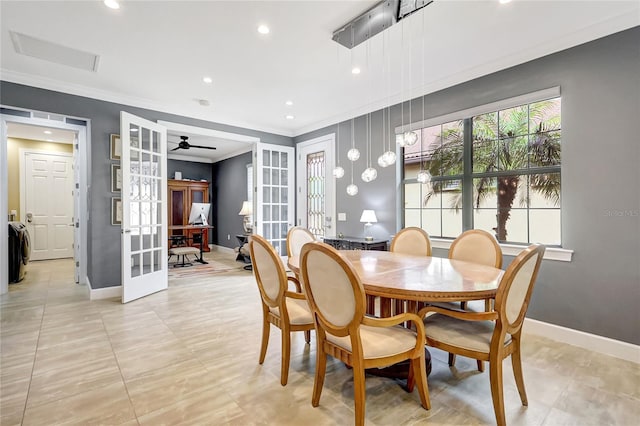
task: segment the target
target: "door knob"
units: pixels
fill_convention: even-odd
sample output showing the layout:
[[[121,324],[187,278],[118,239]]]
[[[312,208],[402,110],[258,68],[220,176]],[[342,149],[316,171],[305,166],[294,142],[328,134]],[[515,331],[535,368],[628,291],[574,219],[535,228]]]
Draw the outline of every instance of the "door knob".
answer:
[[[27,212],[26,215],[26,219],[28,223],[32,223],[33,219],[33,214],[31,212]]]

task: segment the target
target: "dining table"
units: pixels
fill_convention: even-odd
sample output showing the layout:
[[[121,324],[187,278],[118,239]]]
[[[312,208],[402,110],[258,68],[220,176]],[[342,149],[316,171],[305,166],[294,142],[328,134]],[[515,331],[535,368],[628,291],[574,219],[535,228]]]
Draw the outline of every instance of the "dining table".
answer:
[[[429,304],[441,302],[465,302],[477,300],[490,300],[495,298],[499,283],[504,273],[501,269],[465,261],[437,257],[419,256],[384,251],[340,250],[339,253],[350,262],[363,285],[367,298],[367,314],[386,317],[405,312],[417,313],[419,309]],[[300,260],[298,256],[288,257],[288,266],[298,277],[300,270]],[[407,374],[405,367],[401,374],[391,370],[390,376],[405,378]],[[408,382],[407,387],[412,390],[413,385]],[[429,362],[426,371],[431,371]]]

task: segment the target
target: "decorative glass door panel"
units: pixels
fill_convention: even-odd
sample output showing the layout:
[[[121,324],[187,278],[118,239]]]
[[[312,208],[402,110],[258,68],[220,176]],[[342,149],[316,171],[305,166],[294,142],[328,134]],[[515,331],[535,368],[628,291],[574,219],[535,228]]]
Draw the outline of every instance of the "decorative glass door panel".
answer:
[[[324,237],[325,203],[325,190],[324,186],[326,173],[326,160],[324,151],[306,155],[307,175],[306,183],[307,187],[307,229],[318,238]]]
[[[166,129],[152,122],[121,112],[122,172],[123,176],[122,203],[122,259],[123,303],[130,301],[167,288],[168,278],[166,267],[167,251],[167,232]]]
[[[294,198],[293,165],[294,152],[293,148],[289,147],[259,143],[257,149],[257,159],[258,177],[256,210],[257,228],[257,233],[265,237],[275,248],[280,255],[286,255],[286,237],[288,230],[293,225],[293,202]]]

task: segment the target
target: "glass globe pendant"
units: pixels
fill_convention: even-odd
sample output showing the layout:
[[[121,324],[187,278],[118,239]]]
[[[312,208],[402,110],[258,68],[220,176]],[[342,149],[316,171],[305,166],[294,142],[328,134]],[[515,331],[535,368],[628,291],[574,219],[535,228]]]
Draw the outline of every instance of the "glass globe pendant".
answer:
[[[396,153],[392,151],[387,151],[382,155],[385,159],[385,161],[388,167],[389,166],[395,164],[396,160]]]
[[[406,146],[410,146],[414,145],[417,141],[418,140],[418,136],[415,132],[411,131],[406,131],[403,135],[404,142]]]
[[[376,179],[377,177],[377,171],[375,168],[369,167],[363,171],[361,177],[364,182],[370,182]]]
[[[424,170],[421,170],[417,175],[417,181],[420,183],[425,184],[430,182],[431,181],[431,177],[430,173]]]
[[[346,189],[348,195],[353,196],[355,196],[358,192],[358,186],[352,183],[353,184],[348,185]]]
[[[353,148],[348,151],[347,156],[350,161],[355,161],[359,159],[360,157],[360,153],[358,149],[357,148]]]
[[[334,178],[338,178],[338,179],[343,177],[345,173],[344,169],[340,166],[338,166],[333,169],[333,174]]]
[[[386,158],[384,152],[383,154],[379,156],[377,162],[379,166],[384,168],[388,166],[387,157]]]

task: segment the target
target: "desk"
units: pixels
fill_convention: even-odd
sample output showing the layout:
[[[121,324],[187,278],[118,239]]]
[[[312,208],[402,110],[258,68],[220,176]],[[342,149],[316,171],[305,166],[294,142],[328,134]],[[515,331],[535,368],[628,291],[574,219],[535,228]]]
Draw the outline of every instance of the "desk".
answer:
[[[194,237],[193,232],[198,230],[203,231],[207,229],[213,229],[214,227],[210,225],[171,225],[168,227],[169,231],[176,230],[181,230],[192,231],[187,234],[191,236],[184,235],[184,240],[191,240],[197,244]],[[199,258],[194,261],[204,264],[209,264],[203,259],[204,239],[205,233],[201,231],[200,235],[199,248],[200,254]],[[176,237],[176,235],[170,235],[169,238],[170,240]]]

